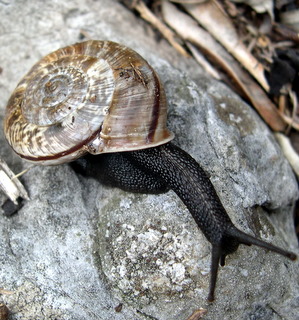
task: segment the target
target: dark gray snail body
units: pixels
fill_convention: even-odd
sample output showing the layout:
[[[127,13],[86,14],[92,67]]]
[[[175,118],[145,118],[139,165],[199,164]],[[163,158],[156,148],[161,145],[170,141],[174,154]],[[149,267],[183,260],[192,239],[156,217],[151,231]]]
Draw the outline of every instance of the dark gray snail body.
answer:
[[[186,205],[200,228],[212,245],[211,281],[208,299],[213,300],[219,262],[223,266],[226,255],[236,251],[240,244],[254,244],[276,252],[293,260],[297,257],[292,253],[245,234],[234,226],[221,203],[208,177],[195,160],[185,152],[170,142],[174,135],[166,129],[167,105],[163,88],[157,75],[147,62],[131,49],[109,41],[88,41],[57,50],[45,57],[33,67],[16,88],[8,103],[4,126],[6,138],[16,153],[25,159],[43,165],[50,165],[73,161],[72,166],[81,173],[95,177],[111,185],[131,192],[158,193],[172,189]]]

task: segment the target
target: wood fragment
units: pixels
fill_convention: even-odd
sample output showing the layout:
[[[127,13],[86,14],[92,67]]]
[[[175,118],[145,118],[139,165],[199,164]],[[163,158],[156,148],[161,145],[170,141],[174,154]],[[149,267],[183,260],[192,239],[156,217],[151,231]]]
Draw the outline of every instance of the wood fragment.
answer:
[[[3,295],[10,295],[14,293],[13,291],[8,290],[1,288],[0,289],[0,294]]]
[[[25,199],[28,200],[29,198],[28,194],[26,190],[22,184],[4,161],[0,158],[0,188],[12,202],[16,205],[18,204],[17,199],[20,197]]]

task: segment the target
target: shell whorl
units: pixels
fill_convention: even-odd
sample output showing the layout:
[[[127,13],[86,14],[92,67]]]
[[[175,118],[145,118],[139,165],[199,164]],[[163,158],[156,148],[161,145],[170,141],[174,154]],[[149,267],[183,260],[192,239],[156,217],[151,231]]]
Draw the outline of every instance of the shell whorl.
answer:
[[[17,154],[30,161],[38,162],[42,164],[55,164],[71,161],[88,152],[96,154],[110,152],[137,150],[156,146],[170,141],[174,136],[166,129],[167,106],[164,90],[157,75],[147,62],[134,51],[126,47],[110,41],[87,41],[60,49],[48,55],[35,64],[25,77],[21,80],[8,102],[4,124],[4,129],[7,140]]]

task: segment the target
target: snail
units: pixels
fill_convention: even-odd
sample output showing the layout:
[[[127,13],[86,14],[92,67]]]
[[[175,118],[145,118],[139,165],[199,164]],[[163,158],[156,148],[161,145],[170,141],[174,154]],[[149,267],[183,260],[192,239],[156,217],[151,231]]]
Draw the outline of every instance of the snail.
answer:
[[[174,136],[167,128],[167,104],[164,90],[157,74],[149,64],[136,52],[122,45],[113,42],[89,40],[59,49],[41,59],[32,68],[19,83],[8,102],[4,122],[5,137],[12,148],[23,159],[42,165],[54,165],[71,161],[74,168],[83,174],[97,178],[105,183],[131,192],[154,193],[166,192],[171,189],[179,196],[212,246],[211,261],[211,271],[208,300],[213,302],[219,264],[224,265],[226,255],[235,252],[240,244],[259,246],[282,255],[292,260],[297,259],[295,254],[254,237],[238,229],[230,219],[207,175],[196,161],[187,153],[171,142]]]

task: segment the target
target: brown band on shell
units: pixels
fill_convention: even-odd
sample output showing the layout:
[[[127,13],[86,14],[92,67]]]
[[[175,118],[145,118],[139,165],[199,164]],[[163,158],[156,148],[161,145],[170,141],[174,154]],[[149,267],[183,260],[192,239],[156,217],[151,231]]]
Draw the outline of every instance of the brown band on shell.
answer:
[[[147,136],[148,141],[151,143],[154,139],[155,132],[158,125],[158,123],[160,112],[160,82],[155,72],[151,66],[152,72],[153,70],[154,84],[154,101],[152,109],[152,118],[149,129],[149,132]]]
[[[101,130],[101,127],[99,130],[95,132],[87,139],[83,141],[79,144],[63,152],[47,156],[31,157],[30,156],[18,155],[25,159],[31,162],[47,162],[59,159],[65,158],[70,155],[74,155],[77,154],[77,156],[73,156],[71,160],[75,160],[79,157],[87,153],[88,149],[87,145],[96,138]],[[56,162],[59,163],[61,162]]]

